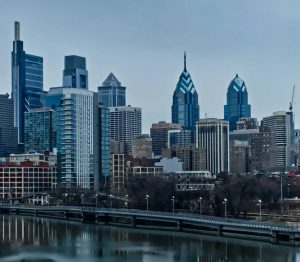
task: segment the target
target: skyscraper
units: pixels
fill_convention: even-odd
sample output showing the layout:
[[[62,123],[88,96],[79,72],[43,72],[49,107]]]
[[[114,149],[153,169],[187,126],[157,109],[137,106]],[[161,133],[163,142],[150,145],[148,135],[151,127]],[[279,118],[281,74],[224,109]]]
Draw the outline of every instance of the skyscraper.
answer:
[[[113,75],[115,74],[111,73],[109,75],[103,83],[102,86],[98,86],[99,99],[99,103],[103,104],[106,107],[114,107],[125,106],[126,104],[126,87],[122,86],[120,81],[119,83],[118,79]]]
[[[180,131],[181,129],[181,124],[167,123],[163,121],[161,121],[157,123],[153,123],[151,128],[150,129],[150,135],[152,139],[152,148],[154,155],[161,155],[162,151],[162,149],[164,149],[168,147],[168,139],[169,131],[172,130],[176,130]]]
[[[74,88],[79,88],[88,89],[88,72],[86,69],[86,59],[83,57],[78,56],[74,55],[69,55],[71,56],[65,56],[65,62],[63,74],[63,86],[68,86]]]
[[[41,96],[43,92],[43,58],[35,55],[26,54],[23,48],[23,41],[20,40],[20,23],[15,21],[15,39],[13,43],[13,50],[11,54],[12,62],[12,96],[14,103],[14,124],[18,129],[18,143],[24,143],[24,112],[27,112],[29,109],[41,107]]]
[[[83,189],[94,189],[94,158],[99,156],[94,156],[94,93],[82,88],[58,87],[56,88],[50,88],[49,92],[45,100],[47,106],[53,108],[55,111],[57,136],[58,172],[58,181],[66,188],[79,187]]]
[[[213,118],[208,118],[199,120],[196,124],[196,144],[197,148],[201,148],[206,149],[206,169],[212,172],[212,173],[229,172],[230,168],[229,155],[229,125],[228,121],[221,120]]]
[[[175,90],[173,95],[172,114],[172,123],[177,123],[181,125],[185,129],[194,129],[196,121],[199,120],[199,114],[198,95],[190,75],[186,68],[186,54],[184,54],[184,70],[181,74]]]
[[[0,95],[0,157],[8,156],[10,154],[15,153],[20,153],[21,149],[19,145],[18,144],[18,130],[14,125],[14,117],[13,119],[14,113],[13,115],[14,105],[13,101],[11,98],[10,99],[8,94],[4,94],[6,95]]]
[[[137,107],[125,106],[120,107],[109,107],[110,113],[110,129],[111,139],[125,143],[125,150],[126,154],[132,154],[132,145],[133,139],[141,135],[142,119],[141,108]]]
[[[282,111],[277,111],[279,112],[274,112],[272,116],[264,117],[262,121],[262,127],[268,127],[271,132],[275,134],[276,152],[276,165],[277,169],[281,171],[291,166],[292,162],[292,143],[293,143],[292,139],[294,134],[292,119],[292,115],[288,112]]]
[[[248,94],[246,86],[244,81],[236,74],[235,78],[231,81],[228,87],[227,92],[227,103],[224,107],[224,119],[228,121],[229,121],[229,125],[230,131],[235,130],[236,128],[236,124],[239,119],[243,117],[251,117],[251,107],[248,103]]]
[[[54,114],[54,110],[47,108],[40,108],[36,109],[32,109],[25,113],[25,152],[36,152],[43,153],[52,152],[56,144],[55,119]]]

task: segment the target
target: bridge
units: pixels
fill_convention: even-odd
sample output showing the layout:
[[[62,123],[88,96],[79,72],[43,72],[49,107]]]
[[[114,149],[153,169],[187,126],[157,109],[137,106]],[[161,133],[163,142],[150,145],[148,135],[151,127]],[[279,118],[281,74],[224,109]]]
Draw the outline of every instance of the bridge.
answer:
[[[275,244],[287,244],[300,246],[300,228],[294,225],[290,225],[283,223],[267,222],[253,221],[237,219],[206,216],[194,215],[196,214],[162,212],[141,210],[129,209],[98,208],[94,207],[68,206],[42,206],[2,205],[0,208],[0,213],[5,214],[19,214],[48,217],[56,218],[109,225],[119,225],[137,228],[160,229],[172,230],[214,235],[251,239],[258,239],[268,241]]]

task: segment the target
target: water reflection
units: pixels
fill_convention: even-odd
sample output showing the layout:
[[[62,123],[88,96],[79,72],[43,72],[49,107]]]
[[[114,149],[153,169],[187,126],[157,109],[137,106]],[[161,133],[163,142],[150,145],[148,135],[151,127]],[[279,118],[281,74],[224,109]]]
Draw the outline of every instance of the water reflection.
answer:
[[[222,238],[191,234],[137,230],[94,225],[60,220],[15,216],[8,216],[2,215],[0,219],[0,261],[90,261],[153,261],[157,262],[180,261],[259,261],[286,262],[300,261],[300,248],[273,245],[268,243]]]

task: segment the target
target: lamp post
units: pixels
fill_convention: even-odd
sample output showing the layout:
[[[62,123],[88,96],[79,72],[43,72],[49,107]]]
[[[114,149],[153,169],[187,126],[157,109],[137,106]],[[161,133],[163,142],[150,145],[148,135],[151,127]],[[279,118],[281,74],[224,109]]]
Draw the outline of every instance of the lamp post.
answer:
[[[225,207],[225,218],[227,218],[227,205],[228,199],[226,198],[225,197],[223,202]]]
[[[98,194],[95,194],[95,199],[96,209],[98,206]]]
[[[259,198],[257,206],[258,204],[259,207],[259,216],[261,222],[261,213],[262,199],[261,201]]]
[[[145,198],[146,202],[146,206],[148,212],[149,209],[149,195],[147,194]]]
[[[175,196],[172,196],[171,200],[172,202],[172,211],[174,214],[174,209],[175,203],[174,205],[175,201]]]
[[[125,205],[127,208],[128,210],[128,194],[126,194],[125,197]]]
[[[82,192],[81,197],[81,205],[83,205],[83,201],[84,195]]]
[[[64,196],[66,199],[66,206],[68,206],[68,193],[65,193]]]
[[[202,197],[199,197],[199,214],[202,215]]]
[[[112,208],[112,194],[109,195],[110,203],[110,208]]]

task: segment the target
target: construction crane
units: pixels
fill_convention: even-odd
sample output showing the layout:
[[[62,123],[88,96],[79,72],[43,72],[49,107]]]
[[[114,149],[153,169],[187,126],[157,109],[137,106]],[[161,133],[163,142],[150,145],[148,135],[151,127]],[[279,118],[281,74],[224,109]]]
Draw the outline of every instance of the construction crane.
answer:
[[[289,108],[289,111],[292,112],[293,108],[294,98],[295,88],[295,84],[293,87],[292,96]]]

